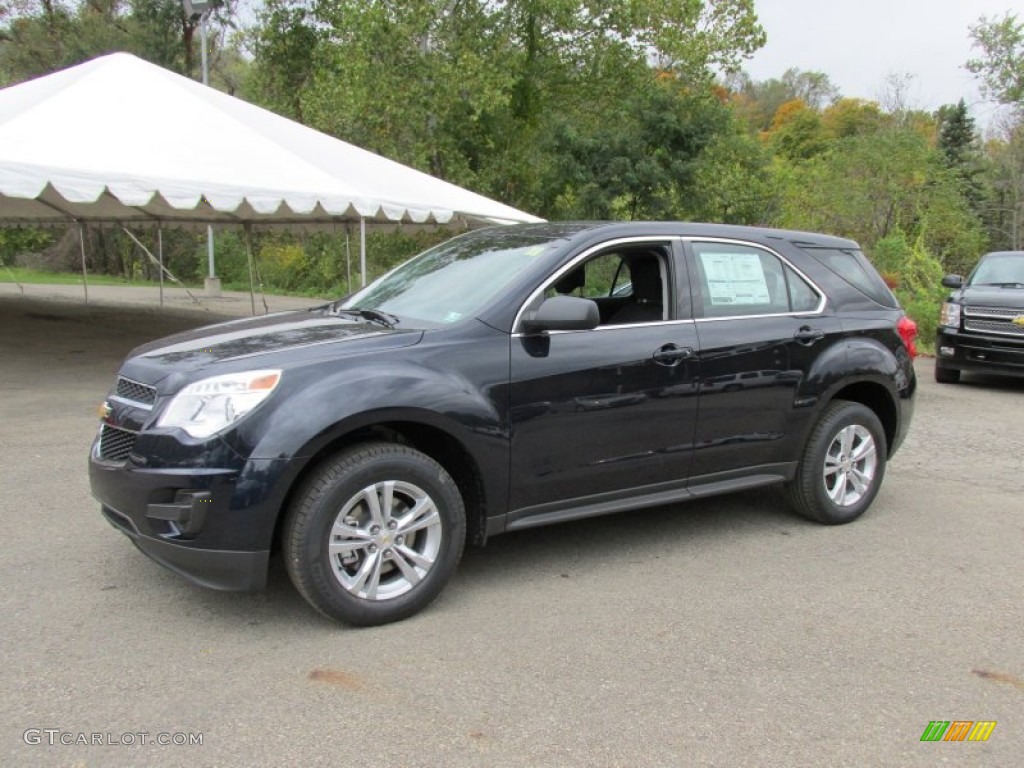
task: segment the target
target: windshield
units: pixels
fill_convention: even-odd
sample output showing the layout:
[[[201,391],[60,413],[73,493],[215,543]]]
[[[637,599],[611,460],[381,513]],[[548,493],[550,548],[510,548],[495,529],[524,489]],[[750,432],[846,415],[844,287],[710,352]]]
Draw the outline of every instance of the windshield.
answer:
[[[341,310],[375,310],[405,318],[443,324],[449,324],[474,315],[503,290],[542,253],[556,245],[553,241],[518,235],[490,232],[465,235],[443,243],[415,257],[348,298],[337,308]]]
[[[969,281],[969,285],[996,285],[1020,287],[1024,287],[1024,252],[1020,253],[1009,253],[991,254],[982,259],[976,268]]]

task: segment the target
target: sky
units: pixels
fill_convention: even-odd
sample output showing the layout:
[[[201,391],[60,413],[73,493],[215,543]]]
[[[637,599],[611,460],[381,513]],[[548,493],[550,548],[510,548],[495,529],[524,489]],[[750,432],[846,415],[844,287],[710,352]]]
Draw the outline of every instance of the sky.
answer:
[[[878,101],[884,93],[887,75],[910,76],[907,93],[908,107],[930,110],[963,98],[981,127],[990,123],[998,110],[980,95],[977,80],[963,65],[979,53],[972,49],[968,30],[982,15],[992,18],[1011,12],[1024,22],[1024,0],[755,0],[755,8],[768,41],[743,67],[755,81],[779,77],[790,67],[826,73],[845,97],[856,97]]]

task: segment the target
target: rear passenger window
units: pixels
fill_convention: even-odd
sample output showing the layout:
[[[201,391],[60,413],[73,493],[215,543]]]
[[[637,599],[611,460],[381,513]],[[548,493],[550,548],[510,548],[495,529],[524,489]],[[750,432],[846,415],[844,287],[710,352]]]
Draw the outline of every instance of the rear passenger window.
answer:
[[[697,265],[698,285],[702,307],[701,317],[725,317],[789,313],[816,310],[821,298],[811,286],[776,256],[758,248],[734,244],[694,242],[693,246]]]
[[[888,287],[861,251],[852,249],[820,248],[797,244],[800,248],[861,292],[881,305],[894,308],[900,306]]]

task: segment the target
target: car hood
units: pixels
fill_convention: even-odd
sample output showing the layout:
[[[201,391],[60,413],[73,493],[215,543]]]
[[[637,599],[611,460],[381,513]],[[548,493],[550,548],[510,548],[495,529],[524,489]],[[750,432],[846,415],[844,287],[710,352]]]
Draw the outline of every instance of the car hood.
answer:
[[[970,286],[959,289],[951,297],[969,306],[981,306],[1011,308],[1024,308],[1024,289],[1016,288],[989,286]]]
[[[122,367],[121,375],[146,384],[156,385],[173,373],[173,389],[195,372],[211,369],[210,374],[253,368],[273,367],[338,353],[339,345],[344,345],[344,354],[392,349],[416,344],[423,337],[420,329],[401,330],[347,315],[332,315],[324,307],[309,310],[286,312],[210,325],[159,339],[133,349]]]

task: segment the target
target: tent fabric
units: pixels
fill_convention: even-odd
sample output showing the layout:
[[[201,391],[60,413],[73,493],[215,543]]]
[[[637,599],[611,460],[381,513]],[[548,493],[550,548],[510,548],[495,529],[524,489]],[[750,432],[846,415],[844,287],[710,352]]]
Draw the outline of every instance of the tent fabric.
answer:
[[[368,224],[464,228],[519,222],[537,222],[541,219],[352,145],[124,53],[114,53],[50,75],[0,90],[0,222],[40,225],[92,220],[119,224],[299,226],[320,227],[364,219]]]

